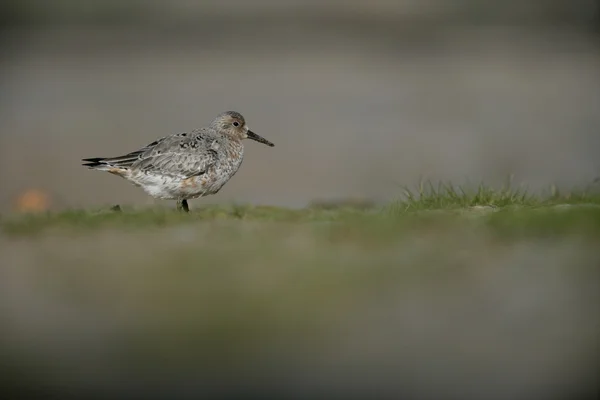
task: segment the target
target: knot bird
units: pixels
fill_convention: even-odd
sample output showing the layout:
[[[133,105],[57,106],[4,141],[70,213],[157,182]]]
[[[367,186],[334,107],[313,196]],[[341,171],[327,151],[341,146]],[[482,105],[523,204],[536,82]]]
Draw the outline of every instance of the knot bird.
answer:
[[[187,200],[217,193],[235,174],[242,163],[244,151],[243,140],[248,138],[272,147],[275,145],[249,129],[243,116],[239,112],[228,111],[220,114],[212,121],[209,127],[197,129],[187,133],[180,133],[163,137],[138,150],[116,157],[103,157],[83,159],[84,165],[92,169],[108,172],[121,177],[142,188],[146,193],[155,198],[177,200],[177,210],[189,211]]]

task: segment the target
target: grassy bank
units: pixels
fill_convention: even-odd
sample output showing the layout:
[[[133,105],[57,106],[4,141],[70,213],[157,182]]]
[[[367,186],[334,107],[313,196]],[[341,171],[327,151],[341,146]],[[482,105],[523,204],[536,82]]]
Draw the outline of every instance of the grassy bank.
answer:
[[[177,213],[174,208],[156,208],[136,209],[124,207],[122,212],[114,212],[108,207],[103,209],[9,215],[0,219],[0,230],[10,236],[21,236],[57,233],[91,232],[100,229],[116,229],[129,231],[199,223],[211,223],[239,221],[259,223],[287,223],[292,230],[294,225],[303,226],[310,224],[318,226],[328,223],[372,226],[378,224],[382,227],[392,224],[402,229],[419,222],[444,223],[453,217],[477,217],[478,222],[507,229],[513,226],[518,233],[528,229],[535,233],[547,228],[551,231],[562,232],[580,228],[589,233],[596,232],[600,227],[598,216],[600,212],[600,194],[588,192],[561,193],[555,189],[545,196],[536,196],[519,189],[494,189],[482,186],[469,190],[458,187],[426,184],[413,189],[405,189],[401,199],[386,205],[377,205],[359,201],[316,203],[303,209],[291,209],[267,206],[236,205],[208,206],[196,205],[190,214]]]
[[[449,393],[462,398],[513,397],[527,393],[542,396],[547,387],[584,387],[592,380],[600,323],[596,308],[600,298],[600,199],[589,194],[555,195],[542,198],[481,188],[471,192],[439,189],[408,194],[396,203],[380,206],[319,204],[300,210],[252,206],[196,206],[189,215],[167,209],[92,210],[2,217],[0,241],[0,321],[3,327],[0,354],[13,387],[38,387],[53,393],[122,393],[125,389],[150,398],[182,398],[192,386],[200,393],[227,392],[228,385],[210,386],[213,382],[228,382],[234,391],[288,395],[300,388],[330,396],[373,393],[394,398],[408,393],[408,398],[430,398]]]

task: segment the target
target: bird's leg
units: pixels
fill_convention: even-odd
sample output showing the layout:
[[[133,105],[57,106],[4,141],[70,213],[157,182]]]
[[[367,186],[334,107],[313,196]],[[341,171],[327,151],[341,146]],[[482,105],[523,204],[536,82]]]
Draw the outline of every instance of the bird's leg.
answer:
[[[177,210],[180,211],[189,212],[189,209],[188,204],[186,199],[182,199],[184,200],[177,200]]]

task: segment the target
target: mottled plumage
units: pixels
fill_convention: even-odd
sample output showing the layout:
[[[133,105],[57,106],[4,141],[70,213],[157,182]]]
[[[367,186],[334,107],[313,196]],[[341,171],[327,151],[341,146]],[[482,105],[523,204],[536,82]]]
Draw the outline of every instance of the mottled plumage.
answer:
[[[265,144],[272,147],[272,143],[249,130],[242,115],[236,112],[229,111],[218,115],[211,123],[209,127],[198,129],[188,133],[180,133],[161,138],[136,151],[117,157],[83,159],[83,165],[93,169],[109,172],[122,177],[142,188],[150,195],[156,198],[177,200],[179,209],[189,210],[186,200],[217,193],[238,170],[243,160],[244,148],[242,140],[248,138]]]

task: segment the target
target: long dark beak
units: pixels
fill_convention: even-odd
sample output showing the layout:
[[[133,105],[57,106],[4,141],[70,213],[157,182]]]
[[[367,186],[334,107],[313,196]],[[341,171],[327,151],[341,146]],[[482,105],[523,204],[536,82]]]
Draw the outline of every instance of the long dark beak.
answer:
[[[249,130],[247,132],[247,136],[248,138],[271,147],[274,147],[274,144],[261,136]]]

